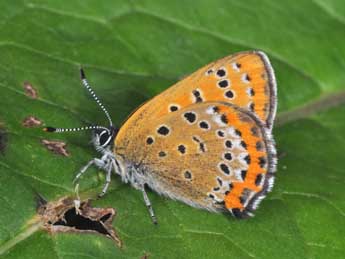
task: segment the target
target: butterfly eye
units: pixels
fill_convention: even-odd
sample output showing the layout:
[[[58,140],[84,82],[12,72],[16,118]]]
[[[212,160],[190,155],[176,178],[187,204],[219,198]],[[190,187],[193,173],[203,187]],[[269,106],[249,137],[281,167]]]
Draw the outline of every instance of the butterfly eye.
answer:
[[[109,143],[112,137],[109,131],[107,130],[103,130],[99,135],[99,144],[103,147],[107,146]]]

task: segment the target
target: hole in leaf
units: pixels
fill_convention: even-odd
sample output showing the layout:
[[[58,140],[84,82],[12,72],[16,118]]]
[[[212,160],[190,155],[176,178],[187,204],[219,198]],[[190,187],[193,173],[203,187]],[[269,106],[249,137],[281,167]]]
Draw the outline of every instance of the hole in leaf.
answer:
[[[65,226],[75,228],[79,230],[88,230],[95,231],[101,234],[108,235],[110,236],[110,234],[106,229],[103,223],[102,219],[97,220],[93,220],[80,214],[76,213],[76,208],[72,208],[65,212],[65,213],[62,219],[61,219],[56,222],[52,224],[55,226]],[[110,213],[106,215],[109,218]]]
[[[121,241],[112,225],[113,219],[115,215],[115,210],[112,208],[95,208],[91,206],[90,200],[82,201],[80,202],[80,206],[76,206],[75,200],[68,198],[64,198],[54,202],[50,202],[45,204],[41,202],[41,205],[38,209],[38,213],[40,214],[41,218],[44,223],[44,227],[48,232],[53,233],[63,232],[66,233],[70,232],[75,233],[91,233],[103,235],[115,241],[115,242],[120,248],[122,245]]]
[[[104,222],[108,220],[111,216],[114,216],[110,213],[106,215],[101,218],[100,217],[100,221]]]

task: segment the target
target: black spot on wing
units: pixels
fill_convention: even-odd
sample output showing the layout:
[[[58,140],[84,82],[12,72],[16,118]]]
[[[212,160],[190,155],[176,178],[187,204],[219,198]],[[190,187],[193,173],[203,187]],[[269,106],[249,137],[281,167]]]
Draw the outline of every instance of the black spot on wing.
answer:
[[[167,136],[170,132],[169,128],[167,126],[163,125],[164,126],[160,126],[157,131],[158,134],[165,136]]]
[[[234,94],[232,90],[227,91],[225,93],[225,97],[229,98],[230,99],[234,98]]]
[[[244,182],[245,179],[247,174],[247,170],[242,170],[241,173],[241,177]]]
[[[199,127],[202,129],[206,129],[205,130],[209,129],[210,126],[208,122],[206,121],[202,121],[199,123]]]
[[[225,143],[225,147],[228,148],[232,148],[232,144],[231,140],[226,140]]]
[[[250,155],[248,155],[244,157],[244,159],[248,165],[249,164],[251,163],[251,159]]]
[[[198,90],[193,90],[192,92],[194,96],[195,100],[196,103],[204,101],[203,100],[201,97],[200,91]]]
[[[191,179],[192,177],[192,175],[190,171],[186,170],[184,173],[184,177],[187,179]]]
[[[167,154],[163,151],[160,151],[158,155],[160,156],[158,157],[165,157],[166,155]]]
[[[229,81],[226,79],[222,80],[218,82],[218,87],[223,88],[225,88],[229,86]]]
[[[195,122],[197,117],[196,118],[196,114],[193,112],[185,112],[187,113],[183,113],[185,114],[183,115],[186,120],[190,123],[191,123],[191,124]]]
[[[263,175],[262,174],[258,174],[256,177],[255,181],[255,185],[257,186],[261,185],[262,179],[263,179]]]
[[[229,161],[232,160],[232,154],[230,153],[225,153],[224,155],[224,159],[229,160]]]
[[[178,150],[181,154],[185,154],[186,152],[186,147],[185,146],[181,144],[181,145],[178,146]]]
[[[220,136],[218,137],[223,138],[225,135],[224,131],[220,130],[217,130],[217,136]]]
[[[170,111],[173,112],[177,111],[178,110],[178,106],[174,105],[171,105],[169,108]]]
[[[230,169],[226,164],[222,163],[220,163],[219,166],[220,169],[224,174],[229,175],[230,175]]]
[[[146,142],[149,146],[150,145],[154,143],[154,139],[152,137],[148,137],[146,140]]]
[[[228,120],[226,115],[224,114],[222,114],[221,117],[221,121],[226,124],[228,123]]]
[[[217,70],[216,74],[218,77],[222,77],[226,76],[226,70],[222,68],[222,69]]]

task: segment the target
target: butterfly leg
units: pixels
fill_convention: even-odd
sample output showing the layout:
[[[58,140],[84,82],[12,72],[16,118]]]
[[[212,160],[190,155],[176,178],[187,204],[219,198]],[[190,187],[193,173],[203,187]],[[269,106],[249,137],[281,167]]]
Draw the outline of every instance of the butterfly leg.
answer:
[[[101,168],[104,167],[105,164],[103,160],[96,158],[95,158],[91,160],[83,167],[82,167],[78,174],[76,175],[73,181],[74,184],[78,184],[79,181],[81,177],[87,170],[90,166],[94,164],[99,167]]]
[[[142,191],[145,203],[145,204],[147,207],[153,223],[156,224],[158,223],[152,207],[151,203],[147,194],[145,190],[145,186],[143,184],[141,187],[141,191]]]
[[[100,198],[104,196],[107,191],[108,188],[111,181],[111,175],[112,169],[112,165],[110,164],[107,169],[106,180],[106,181],[103,188],[101,193],[97,196]]]

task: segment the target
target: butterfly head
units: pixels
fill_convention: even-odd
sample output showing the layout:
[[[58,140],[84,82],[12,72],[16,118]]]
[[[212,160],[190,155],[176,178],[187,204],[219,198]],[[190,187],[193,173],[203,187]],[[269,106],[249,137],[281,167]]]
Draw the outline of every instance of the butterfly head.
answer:
[[[112,127],[106,128],[98,128],[93,131],[92,143],[93,143],[97,151],[101,151],[106,149],[110,147],[111,146],[116,135],[118,131],[118,130],[111,126]]]
[[[112,121],[108,112],[94,92],[88,83],[85,76],[83,69],[81,69],[80,72],[83,86],[87,89],[89,93],[93,98],[102,110],[106,116],[109,122],[109,127],[100,126],[96,125],[80,127],[76,128],[63,128],[47,127],[43,128],[44,131],[49,132],[57,132],[57,133],[88,130],[92,130],[93,134],[92,138],[92,142],[94,145],[96,150],[102,152],[109,150],[118,131],[113,125]]]

